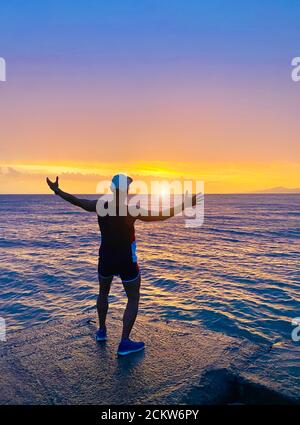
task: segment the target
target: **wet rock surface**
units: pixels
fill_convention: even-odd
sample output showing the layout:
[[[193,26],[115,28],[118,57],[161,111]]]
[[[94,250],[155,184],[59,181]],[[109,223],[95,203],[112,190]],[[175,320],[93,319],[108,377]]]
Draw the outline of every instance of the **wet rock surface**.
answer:
[[[253,401],[257,391],[265,395],[264,387],[259,387],[246,376],[249,368],[258,358],[266,353],[266,347],[255,345],[243,339],[235,338],[194,326],[171,323],[149,322],[146,318],[140,317],[137,322],[132,336],[134,340],[143,340],[146,344],[146,351],[121,358],[117,358],[116,351],[121,331],[121,320],[114,317],[109,317],[109,340],[105,343],[96,343],[94,336],[96,329],[96,324],[84,318],[69,320],[58,320],[35,326],[30,329],[12,334],[6,343],[0,344],[0,404],[147,404],[180,403],[209,404],[247,402],[247,391],[251,393]],[[285,398],[277,395],[284,402]]]

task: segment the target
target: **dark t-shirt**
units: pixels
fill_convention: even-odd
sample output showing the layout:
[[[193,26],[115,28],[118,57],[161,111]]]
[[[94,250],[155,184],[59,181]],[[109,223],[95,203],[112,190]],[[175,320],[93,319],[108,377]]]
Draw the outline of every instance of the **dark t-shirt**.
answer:
[[[99,252],[100,260],[106,263],[116,263],[137,262],[135,251],[136,248],[135,243],[135,230],[134,228],[135,218],[128,214],[124,216],[117,215],[115,216],[107,215],[103,217],[98,215],[98,221],[101,234],[101,244]]]

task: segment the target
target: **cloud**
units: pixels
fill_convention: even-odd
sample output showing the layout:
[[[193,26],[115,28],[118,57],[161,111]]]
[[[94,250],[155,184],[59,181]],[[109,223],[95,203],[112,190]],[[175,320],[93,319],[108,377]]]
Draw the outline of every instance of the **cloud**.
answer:
[[[21,172],[16,169],[12,167],[0,167],[0,175],[9,176],[17,176],[22,175],[22,172]]]

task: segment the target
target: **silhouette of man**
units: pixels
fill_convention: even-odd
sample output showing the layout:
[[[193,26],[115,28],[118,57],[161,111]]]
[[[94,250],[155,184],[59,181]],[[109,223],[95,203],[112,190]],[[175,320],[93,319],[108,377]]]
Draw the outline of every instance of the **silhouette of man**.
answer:
[[[103,206],[108,212],[112,208],[116,212],[112,215],[108,214],[104,216],[97,214],[101,235],[101,245],[99,251],[98,276],[99,280],[99,293],[97,301],[97,309],[99,320],[99,328],[96,334],[96,341],[106,341],[107,337],[106,322],[108,307],[108,297],[112,281],[114,276],[120,276],[128,299],[123,318],[123,327],[121,340],[117,351],[118,355],[122,356],[143,350],[145,346],[144,342],[132,341],[129,337],[137,316],[140,296],[141,275],[137,261],[136,252],[135,232],[134,225],[136,220],[151,222],[164,220],[175,215],[175,207],[171,208],[167,213],[160,211],[159,215],[152,216],[150,210],[139,214],[135,217],[131,215],[126,202],[127,196],[132,179],[122,174],[116,174],[112,180],[111,187],[113,198],[110,204],[106,201]],[[81,199],[62,191],[59,187],[58,176],[54,183],[47,178],[47,182],[51,190],[63,199],[89,212],[97,213],[97,200]],[[192,199],[192,205],[196,204],[196,194]],[[179,208],[185,208],[183,203]]]

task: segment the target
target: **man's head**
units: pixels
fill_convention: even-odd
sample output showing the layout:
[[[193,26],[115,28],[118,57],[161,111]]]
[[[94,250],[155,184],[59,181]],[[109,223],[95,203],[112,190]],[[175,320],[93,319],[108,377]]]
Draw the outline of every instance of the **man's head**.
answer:
[[[114,193],[117,191],[127,193],[129,189],[129,185],[132,183],[133,179],[130,177],[126,175],[122,174],[116,174],[112,179],[111,185],[110,187],[113,193]]]

